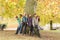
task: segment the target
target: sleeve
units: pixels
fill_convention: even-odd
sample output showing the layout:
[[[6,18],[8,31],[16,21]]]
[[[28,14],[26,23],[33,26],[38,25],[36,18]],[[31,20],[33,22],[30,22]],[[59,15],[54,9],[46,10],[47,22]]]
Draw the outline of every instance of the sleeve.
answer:
[[[32,20],[32,24],[34,27],[34,17]]]

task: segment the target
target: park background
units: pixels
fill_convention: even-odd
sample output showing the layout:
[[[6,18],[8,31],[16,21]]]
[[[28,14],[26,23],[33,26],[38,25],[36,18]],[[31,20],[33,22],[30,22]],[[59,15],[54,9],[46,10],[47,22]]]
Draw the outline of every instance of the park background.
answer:
[[[51,18],[53,22],[53,23],[58,24],[60,25],[60,0],[0,0],[0,24],[7,24],[7,28],[10,29],[11,28],[12,29],[17,28],[18,24],[18,23],[15,17],[16,15],[23,14],[25,12],[31,14],[35,13],[40,16],[40,25],[43,27],[45,27],[46,24],[49,24]],[[32,7],[36,6],[35,7],[35,8]],[[31,6],[31,4],[32,4],[32,5]],[[34,6],[34,4],[35,4],[35,5]]]
[[[60,29],[59,30],[47,30],[47,29],[49,29],[50,20],[52,20],[54,25],[53,25],[54,27],[59,27],[60,28],[60,0],[0,0],[0,24],[6,24],[7,25],[6,30],[3,31],[0,31],[0,40],[60,40]],[[39,15],[41,20],[40,20],[40,26],[45,28],[44,29],[46,28],[46,30],[40,30],[41,38],[38,38],[37,36],[34,35],[34,36],[29,36],[29,35],[22,35],[22,34],[15,35],[16,29],[18,27],[18,23],[15,17],[16,15],[23,14],[23,13],[28,13],[28,14],[31,14],[31,15],[35,13],[38,15]],[[47,27],[47,28],[46,28]],[[47,31],[46,30],[47,30]]]

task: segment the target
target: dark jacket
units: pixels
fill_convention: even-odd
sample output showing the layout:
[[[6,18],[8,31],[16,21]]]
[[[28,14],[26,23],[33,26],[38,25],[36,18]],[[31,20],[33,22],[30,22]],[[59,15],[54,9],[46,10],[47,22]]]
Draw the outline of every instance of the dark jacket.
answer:
[[[32,17],[28,17],[28,26],[31,26],[32,24]]]

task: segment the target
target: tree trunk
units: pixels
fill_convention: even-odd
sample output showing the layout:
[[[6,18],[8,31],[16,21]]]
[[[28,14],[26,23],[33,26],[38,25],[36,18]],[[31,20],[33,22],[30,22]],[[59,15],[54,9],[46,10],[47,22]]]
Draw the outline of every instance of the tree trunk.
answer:
[[[27,14],[34,14],[36,9],[35,8],[37,4],[35,0],[26,0],[26,2],[24,12]]]
[[[52,21],[53,20],[50,20],[50,29],[51,31],[53,29],[52,24],[53,26]]]

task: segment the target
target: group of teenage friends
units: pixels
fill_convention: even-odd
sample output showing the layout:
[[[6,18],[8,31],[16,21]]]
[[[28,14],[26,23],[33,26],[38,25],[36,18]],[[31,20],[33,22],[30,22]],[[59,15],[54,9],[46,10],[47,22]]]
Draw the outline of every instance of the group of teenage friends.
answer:
[[[25,12],[22,16],[22,14],[19,14],[19,16],[16,16],[16,18],[18,22],[18,24],[19,24],[15,34],[19,34],[18,33],[26,35],[27,34],[32,35],[36,34],[38,37],[42,37],[40,35],[39,28],[38,28],[40,20],[39,16],[35,14],[31,15],[32,14],[25,14]]]

